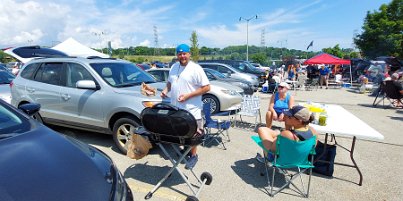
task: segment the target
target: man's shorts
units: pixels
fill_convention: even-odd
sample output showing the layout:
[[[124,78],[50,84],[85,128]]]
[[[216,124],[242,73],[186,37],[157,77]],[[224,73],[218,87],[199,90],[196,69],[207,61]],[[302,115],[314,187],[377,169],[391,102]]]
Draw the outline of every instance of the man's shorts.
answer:
[[[197,134],[196,132],[195,136],[200,136],[204,135],[204,128],[203,119],[198,119],[197,121],[196,119],[197,125]]]

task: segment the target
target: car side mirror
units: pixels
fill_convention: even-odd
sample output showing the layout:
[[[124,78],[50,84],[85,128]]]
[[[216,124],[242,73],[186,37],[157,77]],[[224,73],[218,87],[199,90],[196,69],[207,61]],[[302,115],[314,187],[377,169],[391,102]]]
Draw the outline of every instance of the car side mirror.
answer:
[[[97,90],[98,88],[93,80],[79,80],[81,81],[77,81],[76,86],[77,88],[82,89],[86,89]]]
[[[41,105],[37,103],[25,103],[27,104],[23,104],[19,106],[18,105],[18,109],[19,109],[25,113],[26,114],[30,116],[34,115],[35,113],[39,112]]]

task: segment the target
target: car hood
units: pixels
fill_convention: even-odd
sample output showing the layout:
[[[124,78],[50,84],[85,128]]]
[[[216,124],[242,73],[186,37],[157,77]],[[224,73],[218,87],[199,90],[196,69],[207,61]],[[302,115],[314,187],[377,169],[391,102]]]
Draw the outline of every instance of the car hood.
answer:
[[[239,93],[242,93],[243,91],[244,90],[239,87],[235,86],[225,82],[219,81],[210,81],[211,86],[216,87],[224,88],[228,90],[233,90]]]
[[[144,96],[145,99],[147,96],[141,94],[141,85],[137,85],[135,86],[120,88],[113,88],[113,90],[117,93],[121,94],[134,95],[137,97],[142,96]],[[148,98],[152,98],[161,99],[160,96],[161,91],[166,87],[166,83],[164,82],[158,82],[154,83],[146,84],[156,89],[157,91],[156,96],[149,96]]]
[[[218,81],[229,82],[241,82],[247,84],[249,84],[247,82],[241,79],[234,78],[230,78],[226,77],[228,78],[222,78]]]
[[[112,163],[111,160],[98,150],[92,147],[65,136],[58,134],[44,126],[39,126],[28,132],[14,137],[0,140],[0,153],[2,153],[0,160],[0,193],[5,200],[13,200],[13,201],[26,200],[104,200],[109,197],[112,189],[112,184],[107,181],[106,176],[110,172]]]

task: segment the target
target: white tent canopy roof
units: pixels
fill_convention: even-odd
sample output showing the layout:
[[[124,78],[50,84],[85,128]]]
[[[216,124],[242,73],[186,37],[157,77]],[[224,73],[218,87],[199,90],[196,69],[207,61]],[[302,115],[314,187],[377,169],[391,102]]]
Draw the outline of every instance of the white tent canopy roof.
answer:
[[[51,48],[53,49],[61,51],[65,53],[70,56],[84,57],[95,56],[96,56],[104,58],[109,58],[110,56],[106,54],[101,53],[86,46],[80,43],[71,37],[69,38],[63,42]]]

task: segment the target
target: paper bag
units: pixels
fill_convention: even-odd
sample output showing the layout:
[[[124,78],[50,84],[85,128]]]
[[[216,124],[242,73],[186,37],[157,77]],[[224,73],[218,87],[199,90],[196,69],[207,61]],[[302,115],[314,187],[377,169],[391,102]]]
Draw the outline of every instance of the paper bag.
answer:
[[[151,143],[146,139],[140,135],[136,134],[132,134],[131,139],[129,142],[127,152],[127,156],[133,159],[140,159],[147,155],[149,151],[152,147]]]
[[[150,96],[155,96],[156,94],[156,89],[148,85],[143,82],[141,86],[141,92],[143,95]]]

